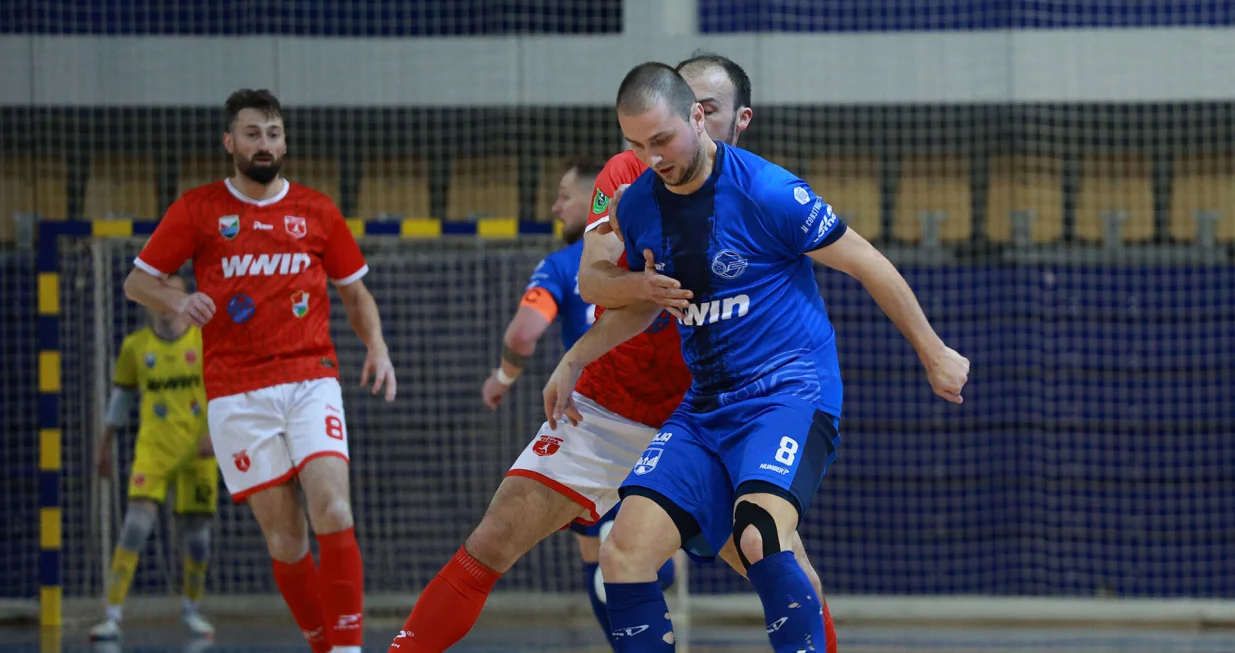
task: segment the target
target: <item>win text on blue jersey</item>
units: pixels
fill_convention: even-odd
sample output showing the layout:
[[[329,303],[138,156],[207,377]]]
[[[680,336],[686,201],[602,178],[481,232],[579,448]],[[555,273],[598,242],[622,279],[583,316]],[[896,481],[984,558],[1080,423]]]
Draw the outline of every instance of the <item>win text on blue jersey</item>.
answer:
[[[829,414],[841,416],[842,389],[833,330],[807,253],[832,244],[848,229],[809,185],[786,170],[751,153],[718,143],[713,172],[701,188],[687,196],[671,193],[652,170],[645,172],[624,194],[618,210],[631,269],[643,269],[643,249],[651,249],[658,272],[674,278],[695,295],[678,324],[682,338],[683,356],[695,379],[685,401],[692,410],[703,412],[748,398],[776,394],[793,394],[813,403]]]

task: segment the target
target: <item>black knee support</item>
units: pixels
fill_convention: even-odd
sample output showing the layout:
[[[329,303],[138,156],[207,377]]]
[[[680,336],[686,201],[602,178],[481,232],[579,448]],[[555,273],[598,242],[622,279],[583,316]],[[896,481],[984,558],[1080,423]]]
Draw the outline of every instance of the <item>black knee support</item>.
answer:
[[[764,558],[780,553],[781,549],[777,528],[774,519],[764,508],[750,501],[739,501],[734,512],[733,541],[739,557],[745,569],[749,570],[752,564],[746,556],[741,546],[741,538],[747,527],[752,526],[756,528],[762,539]]]

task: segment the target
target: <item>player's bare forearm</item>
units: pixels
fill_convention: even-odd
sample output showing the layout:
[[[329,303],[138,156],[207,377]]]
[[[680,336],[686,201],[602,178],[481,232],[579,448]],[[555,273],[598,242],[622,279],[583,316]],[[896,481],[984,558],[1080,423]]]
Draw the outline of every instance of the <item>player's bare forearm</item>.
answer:
[[[356,281],[345,286],[341,286],[337,288],[344,305],[348,318],[349,325],[357,336],[370,351],[377,349],[384,351],[387,347],[383,337],[380,314],[375,300],[362,281]]]
[[[908,283],[888,259],[853,230],[848,230],[835,243],[810,253],[811,258],[827,266],[844,272],[860,281],[876,302],[907,339],[921,358],[925,359],[946,346],[934,331]]]
[[[584,235],[584,247],[578,280],[581,300],[607,308],[619,308],[639,301],[642,281],[637,272],[633,274],[617,265],[624,250],[624,245],[611,233],[601,234],[594,230]]]
[[[645,282],[642,274],[624,269],[609,261],[599,261],[585,268],[581,268],[579,278],[580,296],[584,301],[610,309],[622,308],[641,301]]]
[[[542,314],[532,307],[521,306],[509,324],[504,335],[501,365],[504,373],[513,378],[522,372],[525,366],[525,359],[534,354],[539,340],[551,324]]]
[[[183,291],[169,284],[163,279],[150,274],[141,269],[134,268],[124,282],[124,291],[127,298],[153,310],[178,312],[183,305],[188,295]]]
[[[577,367],[585,366],[609,351],[646,330],[653,322],[662,310],[657,304],[650,302],[643,302],[616,309],[606,310],[592,327],[581,337],[564,357],[564,360]]]

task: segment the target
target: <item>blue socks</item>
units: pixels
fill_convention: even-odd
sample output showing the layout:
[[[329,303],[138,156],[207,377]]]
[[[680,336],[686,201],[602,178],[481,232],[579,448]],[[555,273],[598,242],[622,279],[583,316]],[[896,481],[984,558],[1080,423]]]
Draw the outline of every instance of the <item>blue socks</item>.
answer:
[[[759,596],[764,608],[769,639],[775,653],[798,653],[802,651],[822,651],[827,648],[820,602],[810,582],[791,551],[783,551],[756,562],[748,569],[748,578]]]
[[[675,647],[668,607],[658,582],[640,583],[605,583],[605,588],[612,641],[616,653],[673,653]]]
[[[584,562],[584,581],[594,614],[611,646],[615,648],[613,638],[611,633],[608,612],[605,602],[597,593],[597,576],[599,567],[598,563],[588,563]]]

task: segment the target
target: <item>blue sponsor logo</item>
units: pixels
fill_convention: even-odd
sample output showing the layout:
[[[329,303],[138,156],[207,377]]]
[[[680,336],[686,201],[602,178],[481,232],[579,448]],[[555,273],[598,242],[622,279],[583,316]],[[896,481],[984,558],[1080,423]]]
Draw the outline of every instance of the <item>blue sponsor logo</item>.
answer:
[[[252,299],[248,295],[240,294],[233,297],[228,301],[227,308],[229,315],[234,322],[240,324],[248,321],[253,316],[255,309],[255,305]]]

